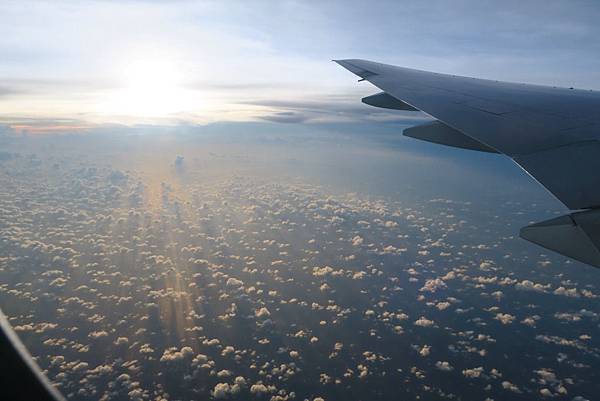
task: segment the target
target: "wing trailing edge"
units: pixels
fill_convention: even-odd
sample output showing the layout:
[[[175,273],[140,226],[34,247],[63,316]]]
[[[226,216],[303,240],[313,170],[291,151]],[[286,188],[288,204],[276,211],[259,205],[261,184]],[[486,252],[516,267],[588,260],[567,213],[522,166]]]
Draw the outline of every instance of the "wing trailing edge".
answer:
[[[417,109],[402,101],[384,92],[381,92],[376,94],[365,97],[361,99],[362,102],[368,105],[380,108],[408,111],[418,111]]]
[[[498,153],[496,150],[458,131],[439,121],[434,121],[429,123],[408,128],[403,130],[403,135],[409,137],[425,141],[448,146],[471,150],[493,153]]]
[[[574,210],[600,207],[600,142],[593,140],[580,142],[522,155],[514,156],[513,160],[517,163],[570,209]]]

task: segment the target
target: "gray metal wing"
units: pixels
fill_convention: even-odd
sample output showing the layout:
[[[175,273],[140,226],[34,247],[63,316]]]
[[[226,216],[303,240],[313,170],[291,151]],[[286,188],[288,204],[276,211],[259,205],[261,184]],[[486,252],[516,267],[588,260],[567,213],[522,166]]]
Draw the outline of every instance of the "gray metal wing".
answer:
[[[600,164],[600,93],[596,92],[511,83],[447,75],[393,66],[369,61],[352,59],[335,61],[344,67],[402,102],[428,114],[452,128],[498,152],[508,155],[566,205],[571,209],[582,209],[600,206]]]
[[[477,150],[502,153],[510,157],[571,210],[600,208],[600,92],[503,82],[435,73],[356,59],[334,61],[380,89],[384,92],[365,99],[365,103],[377,106],[405,110],[420,110],[435,118],[438,122],[405,130],[405,135],[437,143]],[[571,251],[557,250],[554,245],[540,243],[551,249],[573,256]]]

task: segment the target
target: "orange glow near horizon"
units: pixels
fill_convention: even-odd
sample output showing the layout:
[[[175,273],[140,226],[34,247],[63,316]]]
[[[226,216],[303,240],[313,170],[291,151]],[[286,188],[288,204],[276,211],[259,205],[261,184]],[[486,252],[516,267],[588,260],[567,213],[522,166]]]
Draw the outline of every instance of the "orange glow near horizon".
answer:
[[[9,124],[9,127],[19,134],[48,134],[65,133],[86,131],[95,127],[92,125],[44,125],[46,126],[38,125],[16,124]]]

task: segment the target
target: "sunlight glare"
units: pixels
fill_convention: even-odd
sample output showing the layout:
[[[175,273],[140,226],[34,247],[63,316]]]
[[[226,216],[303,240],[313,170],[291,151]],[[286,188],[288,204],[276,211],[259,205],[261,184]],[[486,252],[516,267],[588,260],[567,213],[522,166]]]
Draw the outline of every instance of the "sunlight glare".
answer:
[[[173,114],[198,109],[199,101],[197,94],[183,87],[183,75],[177,65],[169,60],[157,59],[138,59],[125,64],[117,73],[120,87],[110,92],[101,103],[99,109],[100,113],[113,114],[132,117],[139,117],[160,118],[172,116]]]

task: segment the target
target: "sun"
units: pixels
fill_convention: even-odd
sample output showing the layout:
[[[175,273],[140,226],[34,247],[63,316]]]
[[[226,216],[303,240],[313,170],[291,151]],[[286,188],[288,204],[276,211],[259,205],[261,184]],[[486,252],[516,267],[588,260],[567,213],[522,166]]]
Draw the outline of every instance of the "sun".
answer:
[[[118,87],[106,93],[98,108],[100,113],[124,116],[135,118],[162,118],[169,117],[175,114],[190,111],[198,108],[199,104],[198,96],[192,91],[184,87],[184,75],[176,63],[166,59],[135,59],[123,64],[116,72],[116,79],[118,83]]]

